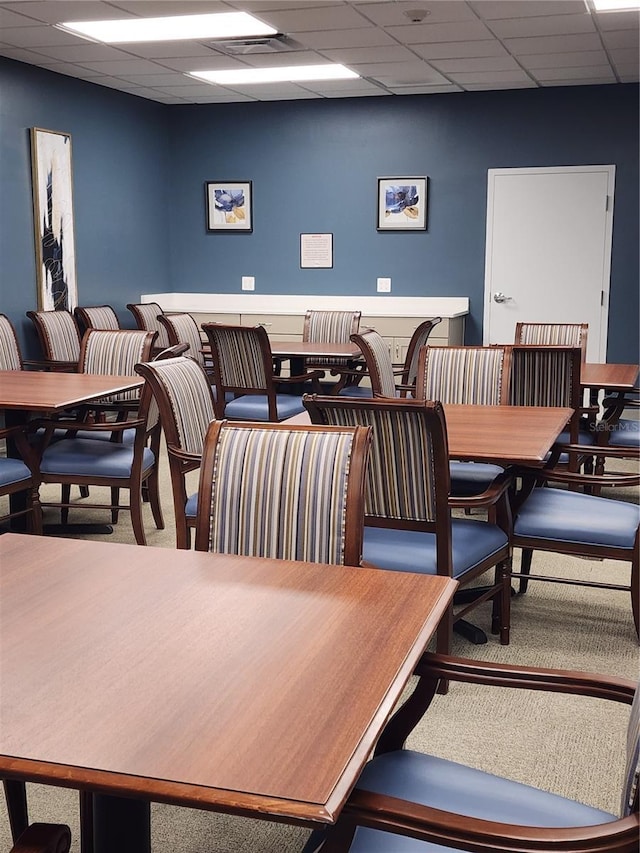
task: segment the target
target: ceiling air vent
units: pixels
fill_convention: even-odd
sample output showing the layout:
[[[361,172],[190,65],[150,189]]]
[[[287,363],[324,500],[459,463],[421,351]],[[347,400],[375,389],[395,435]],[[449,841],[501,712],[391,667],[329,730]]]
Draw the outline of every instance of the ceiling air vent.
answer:
[[[227,55],[238,56],[253,54],[261,54],[278,53],[300,49],[303,47],[282,33],[271,36],[244,38],[239,38],[211,41],[207,43],[209,47]]]

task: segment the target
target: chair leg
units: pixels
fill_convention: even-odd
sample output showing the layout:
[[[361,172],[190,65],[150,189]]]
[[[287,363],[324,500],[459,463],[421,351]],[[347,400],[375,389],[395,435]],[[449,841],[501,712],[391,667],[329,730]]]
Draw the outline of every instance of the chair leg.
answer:
[[[130,491],[130,509],[132,525],[137,544],[140,545],[146,545],[146,537],[144,529],[142,510],[142,498],[141,489],[136,490],[132,488]]]
[[[42,508],[40,503],[38,487],[34,487],[31,491],[28,498],[29,504],[31,511],[28,516],[28,529],[31,534],[38,535],[42,535],[43,531],[43,521]]]
[[[520,570],[521,574],[526,575],[530,574],[533,550],[523,548],[521,558],[521,566]],[[526,593],[528,586],[528,577],[521,577],[519,584],[519,594],[523,594]]]
[[[632,563],[631,572],[631,595],[632,611],[636,633],[640,639],[640,559],[636,551],[635,557]]]
[[[509,645],[510,635],[511,578],[511,558],[496,567],[495,576],[495,583],[500,586],[500,591],[493,597],[492,626],[492,634],[499,634],[501,645]]]
[[[13,780],[3,780],[4,789],[12,839],[14,843],[18,838],[26,829],[29,823],[27,806],[26,785],[23,781]]]
[[[453,605],[450,604],[440,622],[436,635],[436,649],[438,654],[447,655],[451,654],[453,635],[453,626],[454,622]],[[443,679],[439,681],[437,691],[440,695],[448,693],[449,684],[448,680]]]
[[[111,520],[113,524],[117,524],[119,515],[119,495],[120,491],[119,487],[111,487],[111,503],[112,507],[111,512]]]
[[[160,499],[158,470],[157,465],[143,485],[147,487],[148,491],[149,500],[156,529],[160,530],[164,529],[164,523],[162,509]]]
[[[61,503],[70,503],[71,486],[67,484],[61,486]],[[61,507],[61,522],[63,525],[68,523],[69,509],[68,507]]]
[[[91,793],[87,791],[80,791],[80,853],[93,853],[94,847],[93,808],[93,797]]]

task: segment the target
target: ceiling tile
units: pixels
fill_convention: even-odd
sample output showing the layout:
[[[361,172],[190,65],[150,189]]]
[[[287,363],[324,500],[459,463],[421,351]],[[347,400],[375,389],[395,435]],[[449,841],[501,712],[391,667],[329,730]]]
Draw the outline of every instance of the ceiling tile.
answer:
[[[502,90],[525,89],[537,88],[536,83],[532,80],[527,81],[517,82],[506,82],[500,83],[494,82],[468,83],[464,84],[464,91],[497,91]]]
[[[0,28],[5,29],[5,28],[14,27],[37,26],[40,22],[24,16],[8,9],[0,9]]]
[[[3,28],[1,36],[3,42],[19,47],[40,47],[47,46],[88,44],[85,40],[81,40],[69,33],[50,27],[42,25],[38,26]]]
[[[184,58],[156,59],[154,62],[154,67],[156,71],[160,68],[166,68],[172,70],[188,73],[194,71],[246,68],[246,64],[238,61],[237,59],[219,54],[215,54],[211,53],[209,57],[193,58]]]
[[[181,0],[177,3],[170,0],[115,0],[110,5],[124,12],[120,17],[126,17],[127,13],[142,17],[160,17],[178,14],[175,7],[179,6],[179,14],[203,14],[225,12],[230,11],[227,4],[218,0]]]
[[[640,12],[636,11],[627,11],[623,12],[594,13],[594,19],[598,28],[602,31],[608,31],[629,29],[633,29],[637,31],[640,27]]]
[[[30,2],[22,4],[12,4],[16,10],[36,20],[52,24],[68,21],[113,19],[131,17],[128,13],[116,8],[111,3],[88,0],[48,0],[40,0],[40,2]]]
[[[59,61],[66,61],[72,63],[80,63],[88,61],[128,60],[132,58],[129,54],[108,45],[84,42],[82,44],[62,46],[50,46],[39,48],[42,54]]]
[[[367,26],[367,20],[352,7],[341,5],[334,6],[306,8],[302,10],[273,11],[260,14],[261,19],[276,27],[279,32],[292,34],[318,30],[331,30],[361,28]]]
[[[410,27],[417,26],[410,21],[405,13],[416,8],[426,10],[428,14],[424,21],[432,24],[446,22],[473,21],[477,18],[465,2],[435,2],[427,3],[420,0],[403,0],[393,3],[357,4],[358,11],[379,26],[388,27],[403,25]]]
[[[495,71],[505,71],[518,69],[518,65],[512,57],[505,57],[479,58],[464,58],[437,60],[432,60],[431,64],[438,70],[446,74],[458,72]]]
[[[594,78],[592,79],[567,79],[551,81],[546,81],[540,85],[544,87],[563,86],[573,86],[596,85],[603,85],[615,83],[615,79],[608,79]]]
[[[429,85],[417,86],[389,86],[388,89],[396,95],[409,95],[430,94],[449,93],[462,92],[463,90],[458,86],[454,84],[442,84],[444,85],[427,86]]]
[[[513,18],[564,15],[576,13],[581,14],[585,11],[585,6],[582,0],[526,0],[526,3],[521,0],[477,0],[469,4],[483,19],[489,20]]]
[[[119,75],[118,79],[127,82],[127,81],[139,87],[144,87],[149,88],[160,87],[165,88],[171,86],[185,86],[188,79],[195,79],[193,78],[187,78],[183,73],[177,72],[174,73],[168,72],[152,75],[147,74],[141,75]]]
[[[325,96],[328,94],[334,97],[336,93],[341,93],[345,96],[355,96],[369,92],[375,94],[384,94],[380,87],[369,81],[364,80],[326,81],[310,81],[299,85],[303,88],[315,93]]]
[[[542,69],[536,72],[534,76],[542,82],[553,80],[572,80],[599,79],[605,81],[615,82],[615,76],[608,65],[603,66],[592,66],[568,68]]]
[[[205,43],[186,40],[181,41],[140,43],[133,45],[126,45],[125,48],[140,57],[152,59],[160,58],[185,57],[201,57],[212,55],[213,52],[211,47]]]
[[[392,37],[379,28],[373,27],[367,28],[349,29],[299,33],[298,38],[302,39],[307,47],[322,50],[349,47],[374,47],[398,44]]]
[[[154,73],[158,71],[159,66],[147,60],[130,58],[117,61],[91,62],[83,62],[82,66],[108,75],[117,76],[124,74],[135,74]]]
[[[579,51],[571,53],[561,54],[543,54],[523,55],[518,57],[519,62],[528,69],[560,68],[585,66],[592,65],[605,65],[607,62],[607,56],[603,49],[595,51]]]
[[[583,15],[560,15],[542,18],[523,18],[507,20],[497,20],[491,22],[491,29],[497,37],[503,39],[517,37],[527,37],[546,36],[587,33],[594,33],[596,29],[591,17],[585,10]]]
[[[389,47],[367,48],[345,48],[337,50],[326,50],[322,51],[323,55],[336,62],[345,64],[383,62],[389,62],[410,61],[416,59],[415,54],[407,48],[399,45]]]
[[[449,75],[453,81],[461,85],[465,86],[469,83],[513,83],[526,82],[531,79],[522,69],[513,69],[506,71],[487,71],[450,73]]]
[[[525,38],[518,38],[505,40],[505,46],[515,56],[531,54],[585,51],[598,50],[601,46],[600,38],[596,33],[590,34]]]
[[[496,40],[475,40],[466,42],[450,42],[436,43],[424,45],[420,44],[412,45],[412,50],[428,60],[455,58],[490,57],[508,56],[506,49]]]
[[[476,20],[455,24],[451,23],[435,24],[420,24],[409,27],[387,27],[387,32],[398,40],[407,44],[426,44],[436,42],[449,42],[465,40],[485,40],[491,37],[491,33],[484,24]]]
[[[639,44],[639,34],[637,30],[622,30],[603,33],[602,38],[605,47],[609,49],[630,48],[638,48]]]

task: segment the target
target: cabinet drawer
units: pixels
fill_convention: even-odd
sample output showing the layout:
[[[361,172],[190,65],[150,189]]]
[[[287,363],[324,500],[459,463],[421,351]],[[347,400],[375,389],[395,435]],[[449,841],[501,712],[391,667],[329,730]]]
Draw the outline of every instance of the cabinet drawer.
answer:
[[[285,340],[287,336],[295,337],[302,336],[303,326],[303,317],[294,315],[260,314],[242,314],[241,316],[243,325],[257,325],[262,324],[270,335],[283,335]]]

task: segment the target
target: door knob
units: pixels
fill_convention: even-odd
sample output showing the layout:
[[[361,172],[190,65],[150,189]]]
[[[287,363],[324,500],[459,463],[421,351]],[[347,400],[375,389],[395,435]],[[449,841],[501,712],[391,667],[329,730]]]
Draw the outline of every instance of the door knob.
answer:
[[[512,298],[499,291],[494,294],[493,298],[496,303],[503,303],[507,301],[511,301]]]

